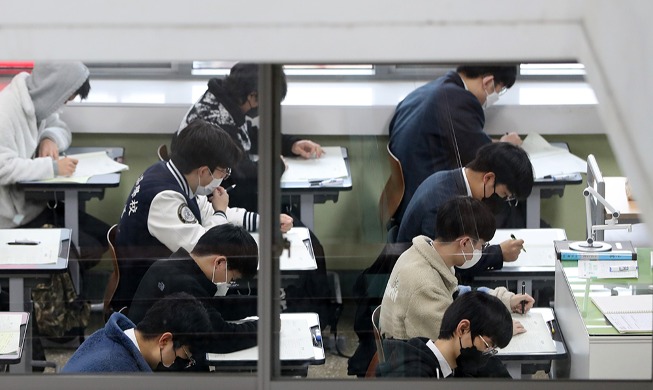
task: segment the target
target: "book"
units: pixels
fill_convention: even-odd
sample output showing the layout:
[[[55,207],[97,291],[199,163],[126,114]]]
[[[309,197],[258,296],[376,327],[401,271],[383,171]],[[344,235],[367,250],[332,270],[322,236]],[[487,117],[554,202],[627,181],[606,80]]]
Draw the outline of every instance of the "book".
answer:
[[[619,260],[637,260],[637,253],[630,241],[605,241],[605,243],[610,244],[612,249],[608,251],[582,251],[571,249],[569,248],[569,244],[575,241],[561,240],[555,240],[554,245],[557,258],[563,261],[572,260],[606,260],[610,261]]]
[[[653,295],[600,296],[591,298],[593,302],[596,306],[617,331],[621,333],[646,333],[650,334],[653,330]]]

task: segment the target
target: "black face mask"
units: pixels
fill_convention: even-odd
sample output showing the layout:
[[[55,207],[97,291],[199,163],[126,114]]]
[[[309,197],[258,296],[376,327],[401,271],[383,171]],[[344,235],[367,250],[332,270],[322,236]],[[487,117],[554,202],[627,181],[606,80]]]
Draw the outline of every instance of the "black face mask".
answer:
[[[485,355],[473,345],[463,349],[461,339],[459,338],[461,349],[461,353],[456,359],[457,366],[455,370],[456,376],[465,377],[475,377],[478,375],[478,371],[486,365],[491,355]]]
[[[481,200],[495,215],[500,213],[506,208],[510,206],[505,200],[495,193],[488,197]]]
[[[155,371],[181,371],[186,370],[189,365],[190,361],[177,356],[174,361],[171,365],[167,367],[163,365],[162,361],[160,361],[155,369]]]
[[[259,115],[258,111],[258,107],[254,107],[245,113],[246,116],[251,118],[255,118]]]

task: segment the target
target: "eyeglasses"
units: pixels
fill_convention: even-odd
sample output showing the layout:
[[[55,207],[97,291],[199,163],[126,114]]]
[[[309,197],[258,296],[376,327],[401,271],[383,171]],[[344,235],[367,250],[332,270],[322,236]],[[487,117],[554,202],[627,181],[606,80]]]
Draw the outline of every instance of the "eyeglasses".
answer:
[[[223,178],[221,179],[225,180],[230,177],[232,171],[231,168],[225,168],[225,169],[218,167],[217,167],[214,169],[224,174]]]
[[[515,207],[519,204],[519,200],[515,196],[511,194],[506,197],[505,200],[511,207]]]
[[[498,353],[498,349],[495,347],[490,347],[490,346],[483,337],[479,336],[485,345],[486,346],[486,350],[482,352],[484,356],[485,355],[493,356],[496,355]]]
[[[499,96],[505,95],[504,94],[507,92],[508,88],[504,86],[505,87],[502,87],[498,93]]]
[[[188,369],[196,365],[196,361],[188,351],[185,346],[180,347],[182,348],[187,357],[187,359],[183,359],[188,361],[188,362],[184,368],[184,369]]]
[[[491,245],[489,242],[486,242],[481,245],[481,249],[484,253],[485,252],[487,248]],[[476,240],[476,243],[477,243],[481,240]],[[476,246],[476,244],[474,244],[472,245]]]

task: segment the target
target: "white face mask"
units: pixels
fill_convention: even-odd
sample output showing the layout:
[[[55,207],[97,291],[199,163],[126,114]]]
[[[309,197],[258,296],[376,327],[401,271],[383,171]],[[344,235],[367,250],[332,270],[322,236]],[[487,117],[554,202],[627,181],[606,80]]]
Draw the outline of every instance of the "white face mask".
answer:
[[[222,179],[218,179],[214,178],[211,173],[212,180],[208,185],[204,186],[203,187],[200,183],[199,173],[198,175],[198,184],[196,191],[195,190],[196,195],[202,195],[207,196],[213,193],[214,190],[222,183]]]
[[[499,99],[499,95],[500,94],[496,93],[495,87],[493,82],[493,93],[489,94],[484,90],[486,93],[486,100],[482,106],[484,110],[495,104]]]
[[[478,249],[474,249],[473,252],[472,257],[468,260],[466,255],[464,251],[462,253],[465,259],[465,263],[463,265],[459,266],[458,267],[458,268],[463,269],[467,269],[472,267],[478,263],[478,262],[482,256],[482,250]]]
[[[226,296],[227,293],[230,287],[235,287],[238,285],[232,281],[228,281],[228,262],[225,265],[225,275],[224,282],[215,282],[214,280],[216,267],[214,264],[212,275],[211,282],[215,284],[217,288],[217,290],[214,296]]]

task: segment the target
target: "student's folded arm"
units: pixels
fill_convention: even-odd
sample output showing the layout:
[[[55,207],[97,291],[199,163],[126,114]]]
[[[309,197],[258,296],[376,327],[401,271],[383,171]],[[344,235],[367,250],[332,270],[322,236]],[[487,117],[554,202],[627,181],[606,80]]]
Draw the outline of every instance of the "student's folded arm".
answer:
[[[42,130],[39,131],[39,142],[45,138],[52,139],[57,145],[60,152],[68,149],[72,140],[72,132],[64,121],[59,118],[59,113],[55,112],[46,119]]]
[[[211,352],[220,353],[227,353],[248,348],[257,345],[257,334],[258,320],[250,321],[245,321],[241,323],[234,323],[225,321],[217,310],[211,308],[207,308],[209,313],[210,318],[213,325],[213,333],[210,337],[209,343]]]
[[[449,307],[453,300],[449,292],[441,289],[434,289],[433,286],[418,288],[410,299],[406,313],[405,325],[406,331],[409,337],[428,337],[433,340],[437,340],[444,312]]]
[[[180,247],[190,252],[206,230],[194,216],[189,218],[190,210],[183,195],[175,191],[162,191],[154,197],[151,203],[147,223],[149,233],[156,238],[173,252],[177,251]]]

